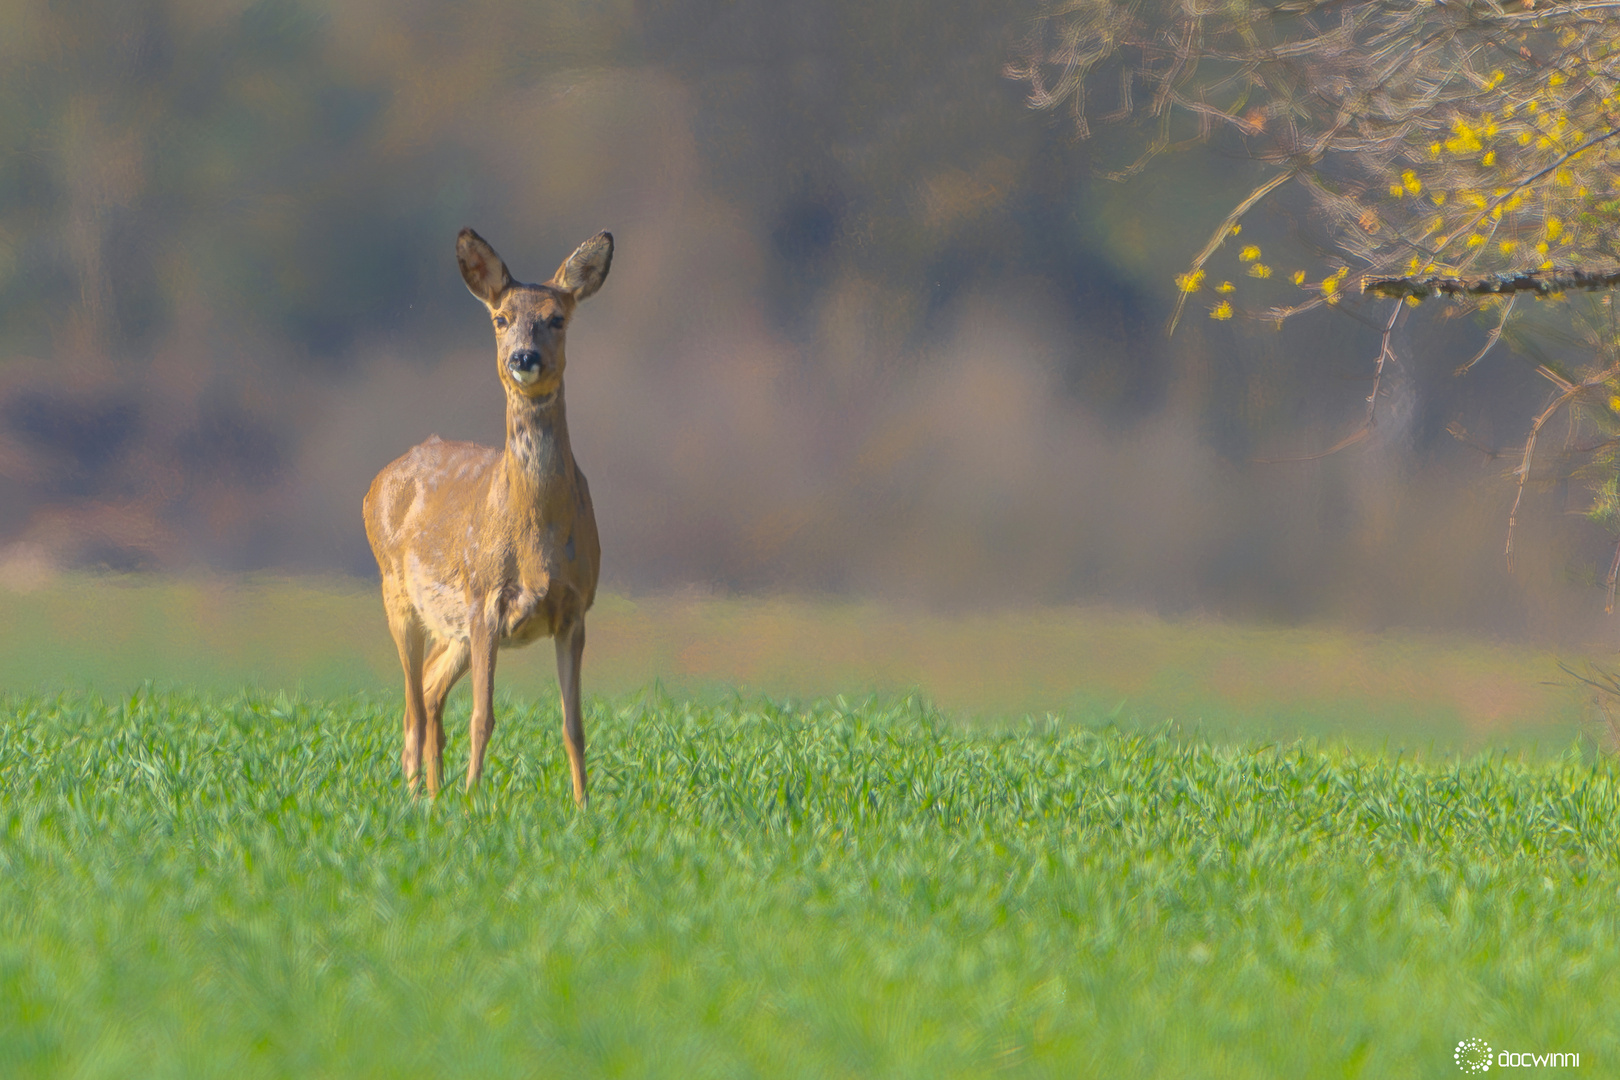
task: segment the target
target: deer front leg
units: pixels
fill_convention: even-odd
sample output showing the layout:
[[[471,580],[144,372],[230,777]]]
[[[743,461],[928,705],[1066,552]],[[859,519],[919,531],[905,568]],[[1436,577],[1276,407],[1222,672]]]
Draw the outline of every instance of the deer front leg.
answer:
[[[390,627],[398,649],[404,674],[406,705],[404,721],[404,745],[402,753],[402,765],[408,789],[412,794],[416,793],[421,764],[426,721],[423,686],[424,631],[413,615],[402,615],[390,618]]]
[[[569,758],[574,796],[580,810],[588,807],[587,779],[585,764],[585,739],[581,706],[580,672],[585,641],[584,621],[581,617],[555,635],[555,641],[559,686],[564,718],[565,747]]]
[[[436,794],[442,783],[444,740],[443,713],[448,695],[455,684],[468,670],[470,651],[468,642],[456,638],[438,642],[426,659],[423,681],[427,717],[424,762],[429,793]]]
[[[470,752],[466,787],[470,792],[481,776],[487,746],[495,725],[493,702],[494,676],[498,637],[496,629],[485,620],[475,616],[469,620],[470,652],[473,702],[470,723]]]

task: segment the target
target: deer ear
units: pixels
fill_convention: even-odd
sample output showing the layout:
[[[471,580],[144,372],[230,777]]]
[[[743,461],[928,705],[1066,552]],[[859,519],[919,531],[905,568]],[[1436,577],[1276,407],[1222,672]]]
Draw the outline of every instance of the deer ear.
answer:
[[[603,284],[611,266],[614,244],[612,235],[605,231],[597,234],[580,245],[572,255],[560,266],[553,279],[553,283],[572,292],[576,300],[582,300],[594,294]]]
[[[512,284],[512,279],[504,262],[491,246],[471,228],[463,228],[457,238],[457,257],[460,271],[467,286],[473,295],[489,306],[495,306],[499,298]]]

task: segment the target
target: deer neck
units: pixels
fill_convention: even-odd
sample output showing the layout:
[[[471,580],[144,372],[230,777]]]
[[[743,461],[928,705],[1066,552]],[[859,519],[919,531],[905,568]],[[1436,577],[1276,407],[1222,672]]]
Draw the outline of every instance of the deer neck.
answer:
[[[575,467],[567,428],[563,390],[560,384],[556,391],[543,400],[531,399],[509,391],[506,416],[506,437],[501,473],[515,505],[543,506],[549,500],[572,492],[575,482]]]

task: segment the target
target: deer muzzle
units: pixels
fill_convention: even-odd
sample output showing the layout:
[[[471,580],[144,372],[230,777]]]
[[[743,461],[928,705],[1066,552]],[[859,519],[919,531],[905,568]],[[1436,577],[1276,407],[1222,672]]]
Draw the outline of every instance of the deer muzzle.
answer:
[[[543,365],[541,355],[537,350],[526,349],[514,351],[508,356],[507,365],[515,381],[525,386],[538,381]]]

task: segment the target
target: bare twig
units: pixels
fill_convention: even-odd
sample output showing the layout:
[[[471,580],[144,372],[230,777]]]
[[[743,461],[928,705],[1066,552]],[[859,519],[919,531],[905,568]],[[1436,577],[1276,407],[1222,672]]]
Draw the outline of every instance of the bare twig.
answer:
[[[1617,540],[1614,555],[1605,581],[1606,587],[1606,599],[1605,612],[1609,614],[1613,613],[1616,597],[1617,580],[1620,580],[1620,540]]]
[[[1255,463],[1266,464],[1292,463],[1324,459],[1366,439],[1376,425],[1376,403],[1386,360],[1395,359],[1390,344],[1392,333],[1403,310],[1402,302],[1397,302],[1383,330],[1370,394],[1367,399],[1367,408],[1362,424],[1353,432],[1325,450],[1311,454],[1284,458],[1255,458]]]
[[[1365,423],[1338,442],[1325,450],[1306,455],[1277,458],[1253,458],[1256,464],[1279,464],[1304,462],[1324,459],[1364,440],[1371,434],[1371,427]]]
[[[1487,445],[1470,435],[1467,431],[1459,422],[1453,421],[1446,429],[1449,434],[1459,441],[1483,454],[1488,461],[1493,461],[1502,456],[1503,451]]]
[[[1517,293],[1510,296],[1504,305],[1501,317],[1495,327],[1488,333],[1486,342],[1478,352],[1468,361],[1454,371],[1454,375],[1459,376],[1464,374],[1485,357],[1498,342],[1511,315],[1517,299]]]
[[[1394,358],[1390,346],[1390,342],[1393,331],[1404,309],[1402,301],[1396,301],[1380,340],[1380,350],[1375,366],[1371,391],[1367,399],[1367,407],[1365,425],[1369,429],[1375,426],[1375,408],[1386,361]]]
[[[1513,566],[1513,538],[1516,527],[1518,512],[1531,467],[1536,443],[1542,427],[1561,409],[1584,393],[1603,385],[1620,374],[1620,363],[1605,369],[1579,383],[1572,383],[1544,365],[1540,365],[1537,370],[1561,391],[1548,406],[1535,418],[1525,444],[1522,460],[1517,472],[1516,495],[1509,515],[1505,553],[1509,569]]]

